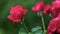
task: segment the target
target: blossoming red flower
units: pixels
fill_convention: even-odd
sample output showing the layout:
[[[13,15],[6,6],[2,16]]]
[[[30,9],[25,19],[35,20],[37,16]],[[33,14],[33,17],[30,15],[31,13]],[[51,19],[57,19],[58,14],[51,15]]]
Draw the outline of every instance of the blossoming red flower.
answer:
[[[44,12],[46,14],[47,14],[51,13],[53,17],[53,18],[57,17],[58,13],[60,13],[60,0],[55,0],[57,1],[52,2],[51,8],[50,6],[45,7]]]
[[[10,12],[10,16],[9,14],[8,19],[12,21],[13,23],[17,22],[21,22],[21,21],[23,17],[27,12],[27,10],[25,9],[23,9],[23,7],[18,5],[15,7],[11,7]]]
[[[51,6],[50,5],[46,5],[44,9],[44,14],[49,14],[50,12]]]
[[[33,8],[32,6],[32,10],[35,12],[39,12],[43,10],[44,6],[44,2],[37,2]]]
[[[57,0],[53,2],[52,5],[51,11],[53,15],[53,17],[56,17],[60,12],[60,1],[58,0]]]
[[[47,34],[60,34],[60,12],[57,17],[51,20],[47,29]]]

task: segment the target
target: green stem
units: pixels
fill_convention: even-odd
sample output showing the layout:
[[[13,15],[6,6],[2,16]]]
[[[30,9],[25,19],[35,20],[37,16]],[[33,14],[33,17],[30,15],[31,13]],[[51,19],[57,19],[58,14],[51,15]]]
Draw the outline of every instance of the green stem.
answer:
[[[42,23],[44,32],[44,34],[46,34],[46,31],[44,22],[44,18],[42,14],[42,12],[38,12],[38,16],[41,16]]]
[[[46,34],[45,24],[44,23],[44,19],[42,15],[41,14],[42,25],[43,25],[44,33],[45,34]]]
[[[25,23],[24,22],[24,17],[23,19],[23,23],[24,27],[28,34],[29,31]]]
[[[27,31],[27,34],[29,32],[27,26],[26,27],[25,23],[23,23],[26,31]]]

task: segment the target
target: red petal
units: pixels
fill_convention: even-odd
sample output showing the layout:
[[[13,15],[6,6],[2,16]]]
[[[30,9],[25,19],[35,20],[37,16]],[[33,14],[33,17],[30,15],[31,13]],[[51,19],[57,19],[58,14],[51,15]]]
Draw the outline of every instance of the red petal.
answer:
[[[60,27],[58,30],[57,28],[57,33],[60,33]]]
[[[13,20],[13,23],[17,22],[21,22],[21,19],[15,19],[17,20]]]
[[[25,14],[26,14],[28,10],[26,9],[23,10],[25,16]]]
[[[16,10],[23,10],[23,7],[20,5],[16,5],[15,9],[16,7]]]
[[[10,16],[9,14],[8,18],[9,20],[13,20],[14,19],[11,14]]]
[[[44,13],[47,14],[51,13],[50,12],[51,7],[52,6],[48,5],[44,8]]]

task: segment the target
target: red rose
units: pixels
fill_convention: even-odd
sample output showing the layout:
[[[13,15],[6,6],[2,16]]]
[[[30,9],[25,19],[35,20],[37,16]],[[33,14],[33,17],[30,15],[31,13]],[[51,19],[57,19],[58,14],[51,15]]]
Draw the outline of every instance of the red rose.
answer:
[[[51,11],[54,18],[55,17],[60,13],[60,1],[57,0],[53,2],[52,5]]]
[[[47,14],[51,13],[53,17],[53,18],[57,17],[57,16],[60,12],[60,0],[57,0],[53,2],[51,6],[49,5],[45,6],[44,11],[45,14]]]
[[[27,10],[25,9],[23,9],[23,7],[18,5],[15,7],[11,7],[10,12],[10,16],[9,14],[8,19],[15,23],[16,22],[21,22],[21,21],[23,17],[27,12]]]
[[[50,12],[51,6],[50,5],[46,5],[44,9],[44,14],[49,14]]]
[[[32,6],[32,10],[35,12],[39,12],[43,10],[44,8],[44,2],[37,2],[33,8]]]
[[[60,12],[57,17],[52,19],[49,23],[47,30],[47,34],[60,34]]]

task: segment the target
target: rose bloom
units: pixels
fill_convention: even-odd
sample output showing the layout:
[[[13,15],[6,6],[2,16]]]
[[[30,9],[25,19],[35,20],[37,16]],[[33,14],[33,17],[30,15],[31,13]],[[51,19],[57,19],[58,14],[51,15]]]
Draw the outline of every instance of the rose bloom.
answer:
[[[45,4],[44,6],[44,2],[37,2],[33,8],[32,6],[32,10],[35,12],[38,12],[43,11]]]
[[[44,14],[48,14],[51,13],[53,17],[53,18],[57,17],[58,13],[60,13],[60,0],[57,0],[53,2],[52,3],[51,7],[50,5],[45,6],[44,10]]]
[[[49,23],[47,30],[47,34],[60,34],[60,12],[57,17],[52,19]]]
[[[13,23],[17,22],[21,22],[23,17],[27,12],[27,9],[23,9],[23,7],[19,5],[14,6],[16,7],[11,7],[10,12],[10,16],[9,14],[8,19],[12,21]]]

